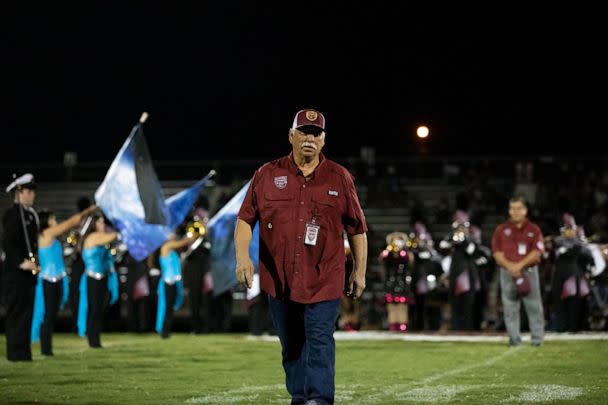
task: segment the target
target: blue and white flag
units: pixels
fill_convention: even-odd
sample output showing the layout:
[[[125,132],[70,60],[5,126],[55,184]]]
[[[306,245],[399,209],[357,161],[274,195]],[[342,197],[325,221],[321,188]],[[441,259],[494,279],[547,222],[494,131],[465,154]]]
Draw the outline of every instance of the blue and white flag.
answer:
[[[250,182],[249,180],[235,196],[210,219],[207,225],[211,244],[210,255],[210,269],[213,279],[213,294],[217,296],[234,287],[238,284],[235,273],[236,261],[234,241],[234,234],[238,213],[246,195]],[[259,252],[259,227],[257,222],[253,230],[252,240],[250,246],[250,257],[254,265],[256,274],[258,272]]]
[[[103,182],[94,194],[96,203],[120,233],[132,257],[140,262],[160,246],[185,218],[203,187],[214,173],[213,171],[191,187],[165,200],[164,195],[154,168],[143,133],[142,123],[138,123],[133,129],[112,163]]]

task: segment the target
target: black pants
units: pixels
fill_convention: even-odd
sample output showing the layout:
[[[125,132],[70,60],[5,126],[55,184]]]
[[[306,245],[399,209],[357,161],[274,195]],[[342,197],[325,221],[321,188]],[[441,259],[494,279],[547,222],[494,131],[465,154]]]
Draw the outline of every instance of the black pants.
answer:
[[[452,315],[451,313],[452,322],[451,329],[454,330],[468,330],[466,331],[474,330],[474,315],[475,293],[474,291],[469,291],[459,295],[453,294],[451,300],[451,305]]]
[[[415,304],[413,309],[414,313],[412,325],[412,329],[417,330],[423,330],[425,327],[425,313],[426,307],[425,309],[426,294],[415,294]]]
[[[173,308],[176,300],[177,290],[176,284],[165,284],[165,291],[166,307],[165,314],[161,336],[165,338],[169,337],[171,331],[173,319],[174,312]]]
[[[63,283],[61,280],[57,282],[50,282],[43,279],[43,291],[45,303],[45,310],[44,319],[40,331],[41,353],[44,355],[52,355],[52,335],[60,306],[63,290]]]
[[[79,305],[80,283],[81,278],[84,271],[84,263],[80,254],[79,253],[77,257],[74,261],[71,266],[70,283],[69,298],[71,315],[71,329],[73,333],[78,333],[78,309]]]
[[[87,320],[87,335],[90,348],[91,347],[97,348],[101,347],[100,336],[102,326],[107,287],[107,280],[104,276],[100,281],[87,276],[88,315]]]
[[[201,312],[201,307],[203,295],[202,291],[203,285],[203,279],[204,273],[202,269],[194,268],[190,268],[189,279],[188,278],[189,286],[189,293],[188,295],[190,307],[190,314],[191,330],[195,333],[203,333],[203,320]]]
[[[33,310],[35,286],[35,278],[31,273],[18,269],[9,274],[5,274],[6,310],[6,318],[5,322],[7,349],[7,359],[10,361],[32,361],[31,344],[31,329]]]
[[[212,315],[212,326],[211,331],[216,332],[225,333],[230,331],[232,327],[232,303],[233,305],[232,291],[229,290],[213,298],[212,305],[214,311]]]
[[[132,332],[141,333],[150,331],[149,301],[147,296],[139,299],[135,300],[130,296],[127,300],[126,304],[127,306],[127,331]]]
[[[269,331],[271,320],[269,311],[267,294],[265,292],[261,292],[258,296],[254,298],[250,305],[248,310],[249,314],[249,333],[256,336],[262,335],[265,331]]]
[[[149,307],[150,303],[149,296],[139,296],[136,290],[139,283],[144,281],[148,282],[148,289],[150,284],[147,273],[146,267],[136,267],[134,266],[128,269],[127,278],[127,298],[126,302],[127,314],[127,330],[130,332],[135,332],[139,333],[151,331],[150,322]]]

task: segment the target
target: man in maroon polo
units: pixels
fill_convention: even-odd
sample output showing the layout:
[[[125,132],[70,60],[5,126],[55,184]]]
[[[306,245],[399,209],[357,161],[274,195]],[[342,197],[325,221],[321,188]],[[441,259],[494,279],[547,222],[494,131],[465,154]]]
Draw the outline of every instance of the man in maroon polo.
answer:
[[[343,232],[347,233],[355,262],[347,293],[359,298],[364,290],[367,255],[367,226],[357,195],[352,175],[342,166],[324,157],[321,151],[325,143],[325,118],[320,112],[308,109],[297,112],[288,136],[292,149],[290,154],[261,166],[255,173],[239,213],[235,232],[236,274],[238,280],[251,288],[254,267],[249,256],[249,246],[254,225],[259,221],[260,236],[259,267],[261,288],[269,295],[269,309],[282,346],[283,365],[286,375],[286,387],[292,398],[292,404],[334,404],[334,381],[335,345],[333,334],[339,311],[340,299],[344,292],[345,270]]]
[[[544,249],[544,240],[543,235],[539,227],[527,219],[527,209],[524,197],[516,196],[509,199],[509,220],[497,226],[492,239],[492,247],[493,255],[500,268],[500,281],[504,318],[510,345],[515,346],[521,344],[520,327],[520,298],[524,305],[528,319],[532,345],[537,346],[542,345],[544,334],[544,319],[538,269],[538,264]]]

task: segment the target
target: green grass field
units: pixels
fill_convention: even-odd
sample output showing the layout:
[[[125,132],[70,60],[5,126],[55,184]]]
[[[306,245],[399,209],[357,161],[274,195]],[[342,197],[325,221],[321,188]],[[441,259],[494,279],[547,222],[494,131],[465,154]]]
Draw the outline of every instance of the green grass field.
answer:
[[[280,361],[280,347],[278,342],[247,339],[245,335],[198,335],[174,334],[169,340],[162,340],[156,335],[102,334],[103,349],[89,349],[85,340],[72,335],[56,334],[54,338],[55,357],[45,358],[39,355],[39,345],[33,345],[34,362],[11,363],[6,360],[4,335],[0,339],[0,403],[77,404],[253,404],[290,403],[283,384],[284,376]],[[339,341],[337,345],[336,382],[336,404],[386,404],[444,402],[470,404],[543,402],[555,403],[608,404],[608,341],[547,341],[540,349],[527,344],[511,349],[504,343],[423,342],[371,340],[365,341]]]

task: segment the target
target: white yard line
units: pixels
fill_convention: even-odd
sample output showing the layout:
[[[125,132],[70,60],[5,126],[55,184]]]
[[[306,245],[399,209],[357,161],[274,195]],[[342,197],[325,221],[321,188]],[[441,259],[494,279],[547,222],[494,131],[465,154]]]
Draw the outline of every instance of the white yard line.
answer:
[[[476,368],[487,367],[492,365],[515,353],[521,349],[521,346],[509,348],[509,349],[498,355],[479,363],[475,363],[434,374],[418,381],[410,382],[406,384],[397,384],[386,387],[379,391],[362,399],[360,403],[365,404],[372,404],[386,402],[382,400],[392,395],[393,396],[398,392],[401,399],[409,393],[412,393],[413,397],[420,397],[421,393],[427,395],[425,391],[425,387],[412,389],[412,387],[421,386],[425,386],[443,378],[463,373]],[[448,396],[452,396],[469,388],[454,386],[446,387],[447,393],[438,393],[439,397]],[[436,385],[433,389],[437,389]]]

